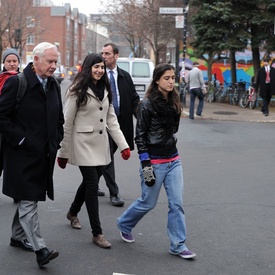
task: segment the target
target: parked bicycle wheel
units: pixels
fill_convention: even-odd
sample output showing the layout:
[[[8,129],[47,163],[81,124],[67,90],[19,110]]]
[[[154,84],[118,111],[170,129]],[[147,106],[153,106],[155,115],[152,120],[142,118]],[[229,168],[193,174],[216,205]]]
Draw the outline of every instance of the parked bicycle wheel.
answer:
[[[243,108],[246,108],[248,106],[249,102],[249,92],[247,89],[241,96],[239,102],[239,106]]]
[[[238,90],[236,89],[235,88],[232,98],[232,103],[233,105],[237,105],[239,100]]]
[[[214,101],[214,92],[212,91],[211,90],[208,94],[208,96],[206,98],[207,101],[211,103],[212,102]]]
[[[249,107],[250,109],[254,109],[256,107],[257,99],[257,94],[258,93],[255,92],[251,93],[249,100]]]

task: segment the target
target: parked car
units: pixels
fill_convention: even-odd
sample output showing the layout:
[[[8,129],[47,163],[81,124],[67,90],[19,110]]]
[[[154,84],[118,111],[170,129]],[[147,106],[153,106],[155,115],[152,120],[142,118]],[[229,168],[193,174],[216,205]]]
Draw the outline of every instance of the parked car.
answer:
[[[59,84],[64,80],[64,76],[65,76],[63,72],[62,74],[60,67],[57,67],[54,73],[54,76],[59,83]]]
[[[154,63],[150,59],[136,58],[118,58],[117,61],[117,65],[121,68],[125,70],[131,75],[135,88],[141,99],[143,98],[152,80],[154,67]]]
[[[69,76],[70,81],[71,80],[74,80],[75,77],[79,71],[80,66],[78,64],[77,66],[71,67],[68,72]]]

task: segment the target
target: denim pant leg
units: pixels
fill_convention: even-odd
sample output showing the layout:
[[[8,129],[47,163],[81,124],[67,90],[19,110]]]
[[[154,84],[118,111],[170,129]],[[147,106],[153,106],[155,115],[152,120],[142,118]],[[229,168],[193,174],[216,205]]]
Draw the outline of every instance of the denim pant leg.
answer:
[[[156,181],[153,187],[149,187],[144,183],[144,179],[142,171],[140,166],[141,189],[142,189],[141,197],[132,203],[127,210],[123,212],[121,216],[117,220],[117,225],[121,232],[128,234],[130,234],[132,230],[141,219],[146,214],[155,207],[159,196],[160,191],[163,181],[163,174],[159,172],[155,165],[153,165],[156,177]]]
[[[203,110],[204,102],[204,96],[202,90],[203,89],[198,89],[197,94],[199,100],[199,104],[198,105],[196,114],[198,115],[202,115],[201,114]]]
[[[164,186],[166,190],[168,201],[169,210],[168,215],[167,230],[170,241],[170,251],[174,253],[179,253],[187,249],[185,244],[186,236],[186,232],[185,215],[183,207],[183,172],[182,165],[180,160],[176,160],[167,164],[167,171],[166,176],[164,180]]]
[[[195,89],[191,89],[190,92],[190,99],[189,114],[189,118],[193,119],[194,117],[194,108],[195,100],[196,96]]]

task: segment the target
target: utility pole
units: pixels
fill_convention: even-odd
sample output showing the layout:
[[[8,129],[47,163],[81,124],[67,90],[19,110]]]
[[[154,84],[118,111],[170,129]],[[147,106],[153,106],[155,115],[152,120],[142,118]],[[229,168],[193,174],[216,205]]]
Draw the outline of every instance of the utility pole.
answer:
[[[188,0],[184,0],[184,20],[183,25],[184,23],[183,30],[183,52],[182,69],[182,75],[185,81],[185,64],[186,52],[187,30],[187,18],[189,7],[188,2],[189,2]]]

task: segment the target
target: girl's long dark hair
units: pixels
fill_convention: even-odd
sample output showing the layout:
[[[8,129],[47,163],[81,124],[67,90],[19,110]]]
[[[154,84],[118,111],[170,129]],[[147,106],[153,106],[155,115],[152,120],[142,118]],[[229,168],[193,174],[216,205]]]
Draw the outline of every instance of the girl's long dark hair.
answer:
[[[103,98],[104,90],[107,89],[108,93],[109,102],[112,103],[112,95],[110,87],[109,81],[106,70],[106,66],[105,66],[105,71],[103,75],[100,80],[98,80],[96,86],[94,83],[91,75],[92,65],[102,62],[105,64],[104,60],[101,55],[94,53],[90,53],[92,54],[87,55],[83,62],[80,70],[70,86],[70,90],[73,95],[77,95],[78,99],[77,100],[77,106],[79,107],[87,104],[88,99],[90,95],[87,92],[89,86],[99,98]]]
[[[145,95],[145,97],[149,98],[154,101],[154,99],[158,98],[160,93],[158,90],[158,84],[156,83],[166,71],[170,70],[174,70],[175,72],[175,68],[170,64],[162,63],[156,66],[153,73],[153,78],[151,83]],[[173,106],[176,110],[176,111],[179,115],[181,112],[182,107],[180,102],[180,98],[178,92],[177,92],[174,87],[173,91],[168,93],[168,103]]]

